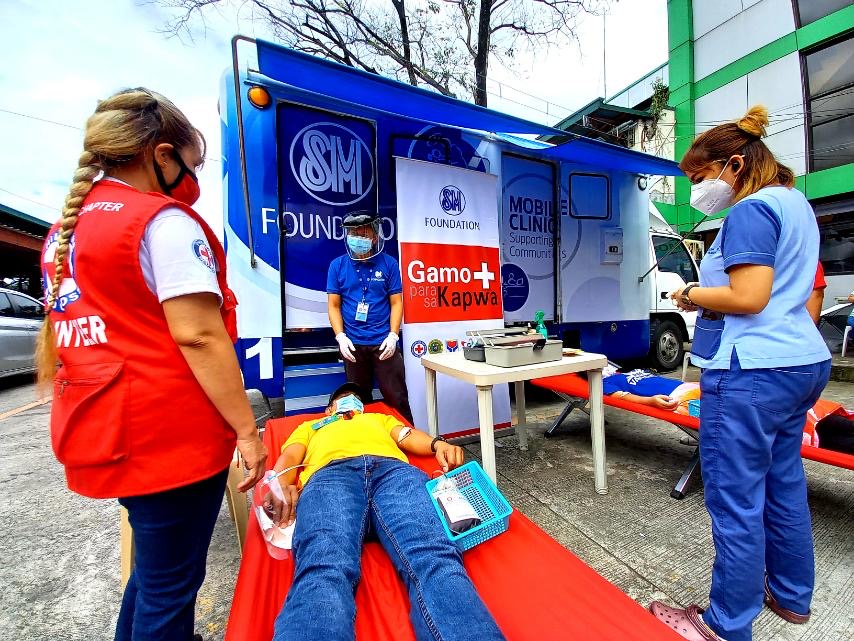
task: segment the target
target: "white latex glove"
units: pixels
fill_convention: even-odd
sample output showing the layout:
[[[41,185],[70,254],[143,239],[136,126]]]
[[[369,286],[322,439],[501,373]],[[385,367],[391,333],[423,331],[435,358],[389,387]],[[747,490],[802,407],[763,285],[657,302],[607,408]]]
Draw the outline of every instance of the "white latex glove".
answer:
[[[342,332],[334,336],[339,345],[340,352],[344,358],[352,362],[356,362],[355,352],[355,348],[351,340],[347,337],[345,333]]]
[[[380,346],[380,351],[379,360],[385,360],[393,356],[396,350],[399,338],[397,334],[391,331],[389,334]]]

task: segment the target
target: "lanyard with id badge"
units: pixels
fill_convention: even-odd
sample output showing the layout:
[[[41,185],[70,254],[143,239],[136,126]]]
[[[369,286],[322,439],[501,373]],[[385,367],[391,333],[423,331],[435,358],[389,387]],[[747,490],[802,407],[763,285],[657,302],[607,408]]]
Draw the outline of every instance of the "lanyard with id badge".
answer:
[[[355,320],[361,322],[366,322],[369,308],[369,304],[365,300],[368,288],[368,284],[365,282],[362,269],[358,268],[359,277],[363,292],[361,302],[358,303],[356,309]]]

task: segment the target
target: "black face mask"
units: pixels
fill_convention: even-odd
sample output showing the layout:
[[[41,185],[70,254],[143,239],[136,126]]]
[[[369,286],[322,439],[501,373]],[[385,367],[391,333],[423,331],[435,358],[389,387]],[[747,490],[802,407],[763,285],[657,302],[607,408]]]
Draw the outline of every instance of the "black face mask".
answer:
[[[160,187],[166,195],[173,196],[173,192],[184,180],[185,176],[189,176],[195,184],[199,182],[195,173],[187,167],[180,155],[173,150],[172,155],[178,164],[180,169],[178,175],[172,183],[167,183],[160,167],[156,161],[153,161],[153,166],[158,183]]]

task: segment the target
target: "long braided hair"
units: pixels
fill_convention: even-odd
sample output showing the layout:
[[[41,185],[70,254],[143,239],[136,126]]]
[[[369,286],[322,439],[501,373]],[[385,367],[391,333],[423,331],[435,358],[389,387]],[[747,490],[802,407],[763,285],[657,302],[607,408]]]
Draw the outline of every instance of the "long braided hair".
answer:
[[[71,241],[83,202],[99,176],[118,167],[145,160],[155,145],[166,142],[178,149],[194,144],[201,144],[204,150],[204,139],[179,109],[165,97],[155,92],[140,87],[120,91],[99,103],[95,111],[86,122],[83,147],[62,211],[58,242],[54,258],[55,273],[47,294],[46,307],[49,312],[55,305],[65,273]],[[52,382],[56,372],[57,352],[54,327],[47,314],[36,343],[36,360],[39,384],[43,389]]]

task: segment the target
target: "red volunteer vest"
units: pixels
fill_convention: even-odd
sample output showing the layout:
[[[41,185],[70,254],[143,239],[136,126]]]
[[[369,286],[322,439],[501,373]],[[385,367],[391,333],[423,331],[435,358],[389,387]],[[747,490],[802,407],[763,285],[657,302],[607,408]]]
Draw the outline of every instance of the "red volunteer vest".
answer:
[[[221,312],[232,339],[236,340],[235,298],[226,285],[224,249],[207,224],[190,208],[159,193],[143,193],[120,183],[105,181],[96,183],[81,207],[56,304],[48,316],[54,327],[61,366],[55,378],[51,422],[51,437],[54,454],[65,467],[69,489],[93,498],[134,496],[159,492],[203,480],[223,470],[231,460],[237,438],[200,387],[168,329],[161,305],[145,283],[138,257],[141,240],[148,222],[164,207],[176,205],[201,224],[213,256],[203,244],[193,248],[200,260],[212,266],[214,258],[220,269],[217,276],[224,300]],[[45,283],[53,283],[53,264],[59,223],[48,234],[42,256]]]

